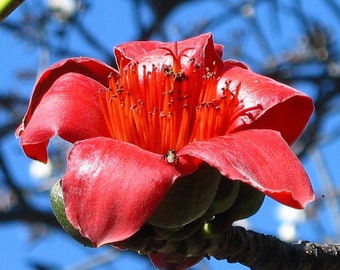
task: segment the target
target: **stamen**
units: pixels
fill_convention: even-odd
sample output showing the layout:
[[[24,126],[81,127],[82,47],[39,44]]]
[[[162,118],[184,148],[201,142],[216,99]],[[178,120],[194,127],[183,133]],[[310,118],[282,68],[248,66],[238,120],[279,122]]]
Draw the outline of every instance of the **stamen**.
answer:
[[[160,69],[153,65],[149,71],[145,65],[141,66],[137,63],[128,64],[124,69],[120,71],[120,75],[113,74],[109,76],[109,89],[101,90],[99,96],[103,114],[112,138],[135,144],[147,150],[161,154],[165,153],[170,149],[179,150],[185,145],[191,142],[207,139],[211,137],[224,135],[228,133],[233,123],[241,116],[241,120],[245,117],[252,121],[252,111],[262,109],[260,105],[248,108],[244,106],[238,96],[241,88],[241,83],[226,81],[223,89],[216,89],[220,78],[216,77],[217,69],[216,65],[209,67],[204,67],[193,59],[185,71],[180,70],[180,59],[184,52],[179,55],[177,45],[175,44],[175,51],[165,48],[174,58],[174,66],[164,66]],[[185,76],[180,79],[178,74]]]

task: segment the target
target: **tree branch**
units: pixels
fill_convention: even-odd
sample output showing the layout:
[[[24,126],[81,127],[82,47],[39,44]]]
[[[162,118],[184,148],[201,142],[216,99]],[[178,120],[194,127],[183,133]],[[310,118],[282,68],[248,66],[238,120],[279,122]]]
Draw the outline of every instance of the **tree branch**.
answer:
[[[2,22],[5,18],[9,16],[9,14],[13,12],[18,6],[24,2],[24,0],[3,0],[1,1],[0,2],[0,22]]]
[[[251,268],[251,269],[266,270],[279,269],[284,270],[299,269],[303,270],[316,269],[326,269],[330,270],[340,269],[340,245],[324,244],[317,244],[306,241],[301,241],[298,243],[286,243],[272,236],[258,233],[248,230],[248,231],[241,227],[230,227],[223,237],[217,239],[213,239],[207,252],[208,255],[220,260],[225,259],[231,263],[238,262]]]

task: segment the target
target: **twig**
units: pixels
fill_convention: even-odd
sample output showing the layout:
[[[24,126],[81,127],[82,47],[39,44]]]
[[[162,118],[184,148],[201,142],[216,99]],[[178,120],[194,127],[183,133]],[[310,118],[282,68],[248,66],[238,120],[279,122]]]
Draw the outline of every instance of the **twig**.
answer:
[[[1,22],[6,18],[10,15],[9,14],[13,12],[18,6],[24,2],[24,0],[1,0],[0,3],[0,22]]]

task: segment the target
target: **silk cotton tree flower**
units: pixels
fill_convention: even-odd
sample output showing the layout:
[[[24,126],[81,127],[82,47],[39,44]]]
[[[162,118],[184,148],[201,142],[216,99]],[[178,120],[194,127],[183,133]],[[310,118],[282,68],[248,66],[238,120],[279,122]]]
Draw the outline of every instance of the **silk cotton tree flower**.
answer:
[[[311,98],[294,89],[251,71],[245,64],[232,60],[222,61],[222,46],[213,43],[212,34],[205,34],[178,42],[138,41],[119,45],[114,50],[119,69],[117,70],[95,59],[82,57],[67,59],[52,66],[42,74],[35,86],[26,115],[17,130],[17,136],[21,137],[21,145],[27,156],[47,163],[47,146],[50,138],[56,135],[74,144],[68,156],[68,168],[59,186],[64,214],[71,227],[96,247],[109,244],[119,248],[130,248],[149,255],[157,267],[167,269],[179,269],[190,266],[206,255],[203,248],[198,247],[198,239],[215,237],[225,230],[233,221],[253,215],[261,206],[265,194],[281,203],[296,208],[302,208],[315,197],[309,179],[301,164],[289,147],[300,136],[313,111],[313,104]]]

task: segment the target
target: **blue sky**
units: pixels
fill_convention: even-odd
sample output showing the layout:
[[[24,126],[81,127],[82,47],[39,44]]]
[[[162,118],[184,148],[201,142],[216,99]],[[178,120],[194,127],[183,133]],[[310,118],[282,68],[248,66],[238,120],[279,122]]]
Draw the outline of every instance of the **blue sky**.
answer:
[[[105,248],[98,250],[87,248],[83,248],[66,235],[58,231],[52,233],[38,227],[35,229],[46,234],[33,242],[31,231],[22,223],[11,222],[11,223],[0,224],[0,255],[3,269],[29,270],[28,261],[35,261],[57,266],[63,269],[75,269],[71,267],[85,261],[91,257],[99,255],[117,257],[113,262],[94,269],[147,269],[147,265],[140,259],[122,254],[115,254]],[[83,23],[99,40],[111,52],[114,45],[134,39],[139,32],[132,17],[133,8],[128,1],[92,1],[91,7],[81,19]],[[43,54],[42,48],[34,46],[28,42],[14,36],[0,27],[0,66],[1,70],[0,91],[20,91],[20,95],[29,96],[35,81],[19,81],[15,76],[15,72],[21,69],[36,71],[39,65],[37,61]],[[339,139],[326,143],[315,154],[308,156],[304,164],[312,180],[314,186],[320,196],[325,186],[321,181],[324,177],[317,165],[317,154],[321,153],[326,163],[327,171],[338,187],[340,181],[338,171],[339,166],[338,155],[340,148]],[[186,5],[168,18],[166,25],[171,35],[169,38],[173,40],[180,38],[181,33],[187,33],[185,27],[188,16],[192,22],[200,20],[209,20],[212,16],[221,14],[216,1],[207,1],[202,5]],[[6,142],[1,145],[1,150],[5,152],[14,175],[19,182],[28,187],[37,185],[36,180],[31,177],[29,173],[30,160],[23,155],[18,142],[14,137],[6,138]],[[277,235],[277,229],[280,224],[276,214],[279,204],[267,198],[259,213],[250,219],[251,228],[260,232]],[[292,29],[293,23],[284,16],[280,19],[284,26],[282,35],[272,35],[275,30],[275,25],[268,27],[265,34],[272,36],[275,45],[272,49],[276,51],[291,47],[297,42],[297,35],[298,29]],[[72,48],[80,52],[84,56],[99,57],[102,55],[86,45],[84,41],[78,34],[73,34],[63,40]],[[298,226],[298,238],[314,241],[320,241],[317,229],[312,222],[306,222]],[[221,34],[228,27],[240,28],[241,22],[236,19],[230,19],[227,23],[213,29],[218,41],[232,41],[231,38]],[[224,261],[218,262],[212,259],[212,263],[205,261],[196,269],[205,269],[205,265],[212,269],[223,269],[227,268],[233,270],[248,269],[237,264],[228,264]],[[335,20],[335,16],[329,9],[320,7],[321,1],[314,1],[315,5],[311,7],[310,16],[318,16],[321,12],[331,26]],[[339,121],[338,117],[327,119],[324,125],[325,135],[332,131]],[[253,47],[254,57],[260,59],[263,53],[260,47]],[[254,43],[254,37],[250,35],[245,41],[249,43],[251,47]],[[333,24],[334,37],[339,37],[339,29]],[[24,9],[32,6],[36,2],[26,3],[20,8]],[[45,200],[41,200],[41,207],[49,207]],[[148,21],[149,12],[145,11],[144,22]],[[325,218],[329,218],[331,214],[324,210],[323,214]],[[14,20],[19,15],[19,10],[12,14]],[[58,60],[52,57],[47,62],[51,64]],[[314,90],[302,85],[306,92]],[[261,18],[269,22],[271,18]]]

